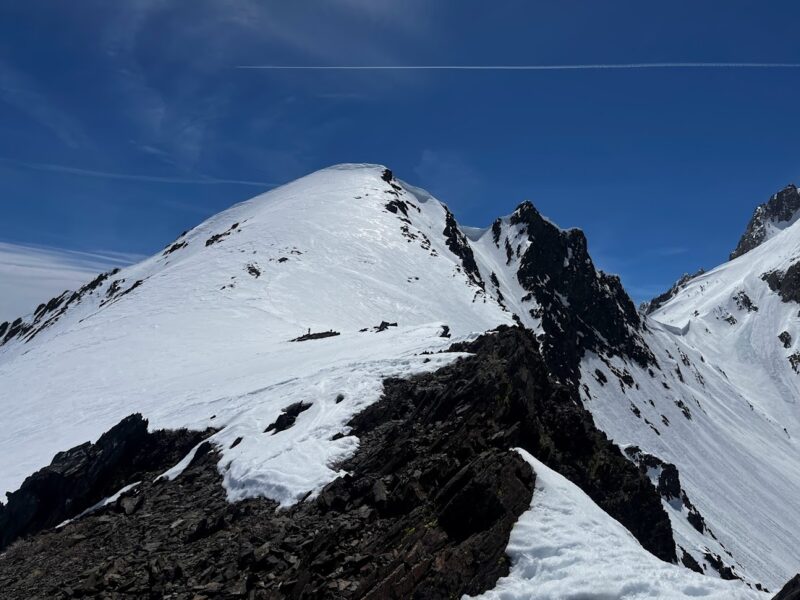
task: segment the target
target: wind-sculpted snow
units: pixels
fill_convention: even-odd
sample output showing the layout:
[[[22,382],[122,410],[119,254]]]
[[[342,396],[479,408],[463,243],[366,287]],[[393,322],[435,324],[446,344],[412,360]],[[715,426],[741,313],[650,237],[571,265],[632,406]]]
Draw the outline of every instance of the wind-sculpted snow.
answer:
[[[568,600],[600,599],[631,600],[705,598],[709,600],[766,600],[771,596],[752,590],[739,581],[725,581],[697,574],[678,566],[661,561],[643,549],[628,531],[603,511],[579,488],[523,450],[517,450],[536,472],[536,483],[530,510],[523,514],[512,531],[508,549],[512,564],[509,576],[500,579],[496,587],[478,597],[485,600]]]

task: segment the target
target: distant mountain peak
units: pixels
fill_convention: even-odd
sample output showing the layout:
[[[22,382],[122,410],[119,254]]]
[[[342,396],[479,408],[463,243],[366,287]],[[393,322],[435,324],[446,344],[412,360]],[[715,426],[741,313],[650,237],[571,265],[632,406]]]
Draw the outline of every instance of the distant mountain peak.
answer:
[[[791,183],[775,194],[765,203],[758,206],[736,248],[730,255],[730,261],[748,252],[758,246],[778,232],[784,229],[795,221],[800,213],[800,191],[796,185]]]
[[[685,273],[666,291],[654,297],[650,300],[641,304],[640,311],[644,314],[651,314],[670,300],[691,281],[701,275],[705,274],[705,269],[701,268],[693,273]]]

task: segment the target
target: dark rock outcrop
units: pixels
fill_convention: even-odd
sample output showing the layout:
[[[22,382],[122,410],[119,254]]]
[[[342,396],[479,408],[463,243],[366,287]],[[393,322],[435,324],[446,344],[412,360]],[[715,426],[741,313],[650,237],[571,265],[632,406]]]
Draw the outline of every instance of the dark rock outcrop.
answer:
[[[99,275],[94,279],[80,288],[76,291],[66,291],[45,303],[40,304],[34,312],[32,319],[28,322],[21,318],[17,319],[10,324],[4,323],[0,328],[0,346],[14,339],[18,339],[28,342],[41,332],[56,323],[66,312],[70,307],[79,303],[86,296],[91,294],[105,283],[108,278],[118,273],[120,269],[116,268],[111,271]]]
[[[465,235],[459,228],[454,216],[447,207],[444,207],[446,212],[445,217],[445,228],[443,232],[446,244],[452,253],[456,255],[461,261],[464,271],[473,283],[481,288],[485,286],[483,281],[471,247]]]
[[[734,251],[730,255],[728,259],[732,260],[748,252],[765,241],[768,233],[768,227],[771,223],[778,224],[790,221],[800,209],[800,192],[795,184],[791,184],[771,197],[769,201],[757,207],[746,229]]]
[[[685,549],[681,549],[682,551],[681,559],[681,563],[687,568],[691,570],[700,574],[704,574],[703,568],[691,554],[687,553]]]
[[[297,402],[284,408],[278,418],[265,429],[265,433],[269,432],[273,432],[273,435],[290,428],[294,425],[299,414],[309,409],[312,405],[311,403]]]
[[[470,344],[454,344],[453,350],[472,352],[477,355],[431,375],[387,384],[387,397],[397,396],[391,404],[379,403],[367,409],[361,418],[375,418],[374,412],[402,407],[402,399],[412,399],[414,411],[424,411],[432,421],[445,420],[457,415],[480,435],[496,439],[504,447],[522,447],[581,487],[598,505],[628,528],[644,547],[660,558],[670,561],[676,561],[675,547],[669,521],[651,484],[595,426],[590,413],[580,405],[576,387],[553,382],[534,335],[524,329],[503,327],[495,334],[485,335]],[[481,409],[466,413],[460,405],[469,399],[482,405]],[[392,389],[396,384],[403,392],[398,394]]]
[[[391,327],[396,327],[398,326],[397,322],[390,322],[383,320],[375,329],[376,332],[382,332],[387,330]]]
[[[783,302],[793,302],[800,303],[800,261],[790,266],[785,272],[779,271],[772,271],[762,274],[761,279],[764,280],[772,291],[777,293]]]
[[[499,247],[499,242],[502,231],[502,221],[498,217],[493,223],[491,228],[492,234],[493,242],[498,249]]]
[[[794,576],[778,593],[773,600],[800,600],[800,574]]]
[[[214,234],[206,240],[205,245],[207,247],[211,246],[221,241],[233,233],[239,226],[238,222],[232,225],[229,229],[224,231],[220,233]]]
[[[166,248],[162,254],[163,256],[167,256],[179,250],[188,246],[188,241],[181,241],[172,244]]]
[[[789,356],[788,360],[791,366],[795,373],[800,373],[800,352],[795,352]]]
[[[525,202],[518,207],[511,217],[511,223],[523,225],[531,243],[521,258],[517,276],[522,287],[531,293],[540,307],[532,310],[532,316],[540,318],[544,332],[543,353],[554,373],[563,380],[578,381],[580,360],[587,350],[629,358],[643,366],[655,364],[655,358],[641,336],[643,326],[636,308],[624,290],[618,277],[596,270],[588,252],[586,239],[582,231],[576,229],[562,230],[543,218],[530,202]]]
[[[0,506],[0,551],[21,536],[29,535],[54,526],[69,518],[73,517],[137,479],[143,473],[165,470],[177,462],[209,433],[183,430],[148,432],[147,423],[138,413],[124,419],[100,437],[96,443],[86,443],[56,455],[50,465],[29,476],[18,490],[8,494],[7,503]]]
[[[686,492],[681,486],[679,471],[674,464],[665,462],[653,455],[642,451],[638,446],[630,446],[625,449],[625,454],[636,464],[643,475],[656,475],[657,479],[653,482],[660,496],[667,502],[677,501],[683,505],[687,512],[687,520],[699,533],[704,534],[708,529],[703,516],[690,500]]]
[[[741,580],[732,566],[726,565],[719,555],[706,551],[708,552],[704,552],[704,556],[709,565],[717,571],[721,579],[726,580]]]
[[[653,486],[592,423],[591,416],[576,401],[576,390],[552,381],[532,333],[520,328],[504,328],[456,348],[473,354],[435,372],[406,380],[386,379],[384,397],[351,420],[352,432],[360,438],[359,450],[341,466],[348,474],[327,485],[316,498],[279,511],[274,502],[259,498],[228,504],[217,465],[219,457],[207,443],[182,475],[172,481],[148,479],[114,504],[62,528],[23,540],[10,547],[0,564],[0,586],[7,598],[65,598],[106,594],[115,597],[141,597],[358,598],[453,598],[490,589],[509,567],[505,551],[512,526],[531,503],[536,475],[512,448],[521,445],[579,485],[610,514],[630,529],[646,548],[667,561],[677,560],[670,525]]]
[[[791,347],[792,341],[792,336],[786,331],[784,331],[779,334],[778,338],[783,345],[783,347],[787,349]]]
[[[657,474],[657,480],[654,484],[661,497],[668,501],[675,499],[680,499],[682,491],[680,483],[679,473],[677,468],[674,464],[665,462],[653,455],[642,451],[638,446],[630,446],[625,449],[625,453],[639,468],[640,472],[644,475],[650,473]]]
[[[338,336],[340,335],[340,332],[334,331],[332,330],[320,332],[309,332],[296,338],[290,340],[288,341],[295,342],[300,342],[321,339]]]
[[[749,312],[758,312],[758,308],[744,290],[740,290],[737,294],[734,295],[733,299],[737,305],[737,307],[741,310]]]

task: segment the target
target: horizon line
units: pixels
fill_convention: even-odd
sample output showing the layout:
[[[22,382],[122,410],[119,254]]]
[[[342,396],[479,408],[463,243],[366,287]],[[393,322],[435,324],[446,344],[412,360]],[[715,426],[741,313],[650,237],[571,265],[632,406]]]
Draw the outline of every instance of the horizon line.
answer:
[[[736,68],[749,69],[800,69],[800,63],[733,62],[655,62],[653,63],[605,63],[526,65],[236,65],[234,69],[245,70],[313,70],[394,71],[429,70],[478,71],[559,71],[582,70],[635,70],[658,69],[732,69]]]

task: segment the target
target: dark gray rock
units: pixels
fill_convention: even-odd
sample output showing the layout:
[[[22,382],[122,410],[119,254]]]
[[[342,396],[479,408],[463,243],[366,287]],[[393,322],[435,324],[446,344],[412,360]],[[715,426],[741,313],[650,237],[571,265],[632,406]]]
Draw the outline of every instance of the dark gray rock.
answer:
[[[711,552],[704,552],[704,556],[709,565],[711,565],[719,574],[721,579],[728,580],[742,579],[737,574],[734,568],[726,564],[719,555]]]
[[[795,184],[791,184],[772,196],[769,201],[757,207],[748,225],[737,246],[728,258],[732,260],[748,252],[765,241],[769,224],[790,221],[800,208],[800,192]]]
[[[660,495],[667,500],[678,499],[681,497],[681,488],[678,470],[675,464],[665,463],[658,479],[657,489]]]
[[[786,349],[790,348],[792,343],[792,336],[786,331],[784,331],[779,334],[778,338]]]
[[[800,303],[800,261],[790,266],[785,272],[777,271],[772,271],[762,274],[761,279],[765,281],[772,291],[777,292],[783,302],[793,302]]]
[[[776,595],[773,600],[800,600],[800,575],[795,575],[790,581],[786,583],[782,589]]]
[[[165,470],[177,462],[211,432],[193,432],[185,430],[148,432],[146,420],[138,413],[126,418],[100,437],[96,443],[86,443],[56,455],[50,465],[36,472],[25,480],[19,490],[8,494],[7,504],[0,506],[0,549],[4,548],[19,537],[32,534],[55,525],[78,514],[137,479],[142,473]]]
[[[525,202],[518,207],[511,217],[512,225],[522,225],[531,243],[522,255],[517,275],[520,284],[538,304],[538,308],[531,311],[532,317],[540,319],[545,335],[542,342],[542,352],[550,368],[563,381],[578,382],[580,359],[589,350],[601,355],[607,354],[625,357],[644,367],[655,365],[656,359],[641,335],[644,326],[635,307],[623,288],[619,278],[596,270],[588,252],[586,239],[582,231],[576,229],[562,230],[543,218],[530,202]]]
[[[406,380],[386,379],[384,397],[348,423],[361,442],[355,455],[340,466],[347,473],[324,488],[316,501],[303,501],[285,510],[265,499],[250,499],[234,504],[228,503],[213,447],[204,442],[183,474],[171,481],[144,478],[132,498],[137,509],[126,512],[130,499],[56,529],[15,542],[0,561],[0,583],[4,598],[99,596],[144,598],[187,597],[433,599],[459,597],[488,590],[510,569],[505,552],[512,526],[531,503],[536,475],[512,448],[522,446],[575,482],[612,516],[629,528],[645,547],[667,561],[677,560],[669,522],[653,486],[596,427],[577,399],[577,389],[554,382],[531,333],[520,328],[502,328],[496,333],[453,347],[472,354],[436,372]]]
[[[446,244],[452,253],[456,255],[461,261],[464,271],[474,284],[483,289],[485,285],[483,281],[471,247],[466,237],[460,229],[453,215],[445,205],[445,228],[443,232]]]
[[[300,402],[296,402],[284,408],[278,418],[265,429],[265,433],[269,432],[273,432],[273,435],[290,428],[294,425],[299,414],[309,409],[313,405],[310,403]]]
[[[71,306],[78,304],[86,297],[103,285],[108,278],[118,273],[120,269],[116,268],[111,271],[99,275],[93,280],[86,284],[76,291],[66,291],[46,303],[40,304],[34,312],[32,320],[26,323],[21,317],[9,324],[4,322],[0,328],[0,346],[15,338],[27,342],[34,338],[40,332],[56,323]]]

